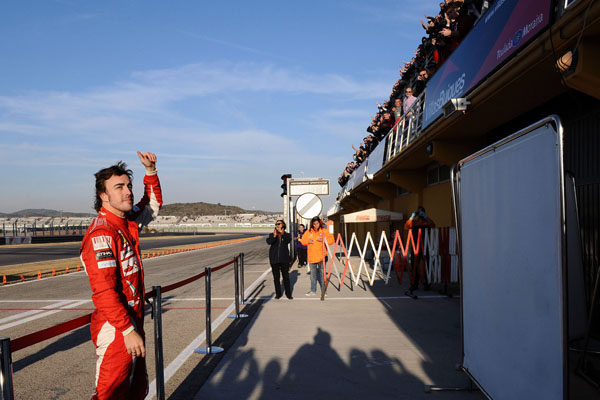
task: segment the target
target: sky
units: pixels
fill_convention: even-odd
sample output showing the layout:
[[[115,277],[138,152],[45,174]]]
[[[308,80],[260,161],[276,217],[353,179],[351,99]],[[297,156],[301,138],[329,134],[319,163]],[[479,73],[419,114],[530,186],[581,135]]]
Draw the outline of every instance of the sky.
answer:
[[[239,206],[249,210],[282,211],[280,175],[289,173],[296,177],[320,177],[330,179],[330,196],[324,199],[325,208],[332,204],[339,189],[337,179],[363,137],[379,102],[387,101],[403,63],[410,60],[424,33],[418,19],[437,13],[439,2],[429,0],[247,1],[216,2],[184,0],[165,1],[143,0],[11,0],[0,3],[0,202],[0,213],[32,208],[44,208],[74,212],[93,212],[94,173],[123,159],[134,172],[134,194],[141,194],[143,170],[135,151],[154,151],[165,204],[200,201]]]

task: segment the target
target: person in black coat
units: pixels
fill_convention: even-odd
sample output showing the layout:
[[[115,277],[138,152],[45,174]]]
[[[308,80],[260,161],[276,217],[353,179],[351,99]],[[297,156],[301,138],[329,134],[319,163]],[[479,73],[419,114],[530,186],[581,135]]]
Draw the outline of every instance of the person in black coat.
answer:
[[[277,220],[274,231],[267,237],[266,242],[270,245],[269,254],[269,259],[271,265],[277,299],[281,298],[282,294],[280,280],[280,274],[283,279],[284,286],[286,297],[289,299],[293,299],[292,295],[289,277],[289,269],[291,260],[289,250],[289,245],[291,241],[291,235],[285,231],[286,225],[283,220]]]

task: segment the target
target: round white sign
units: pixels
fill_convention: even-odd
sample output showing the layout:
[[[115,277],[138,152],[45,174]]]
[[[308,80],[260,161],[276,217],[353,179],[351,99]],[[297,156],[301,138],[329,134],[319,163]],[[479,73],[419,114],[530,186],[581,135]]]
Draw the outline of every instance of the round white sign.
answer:
[[[322,209],[322,203],[319,197],[312,193],[305,193],[298,198],[296,202],[296,210],[302,217],[306,219],[310,219],[315,216],[319,215]]]

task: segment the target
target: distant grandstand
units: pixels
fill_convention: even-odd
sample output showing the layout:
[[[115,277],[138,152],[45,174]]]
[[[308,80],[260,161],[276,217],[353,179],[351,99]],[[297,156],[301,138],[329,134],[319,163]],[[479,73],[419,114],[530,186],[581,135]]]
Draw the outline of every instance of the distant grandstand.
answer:
[[[283,217],[279,214],[272,215],[244,213],[231,215],[211,215],[195,217],[159,215],[156,220],[149,225],[147,229],[153,232],[190,232],[211,230],[236,229],[247,229],[264,231],[273,227],[275,220]],[[94,218],[92,217],[0,217],[0,236],[5,237],[34,236],[78,236],[84,234],[87,228]]]

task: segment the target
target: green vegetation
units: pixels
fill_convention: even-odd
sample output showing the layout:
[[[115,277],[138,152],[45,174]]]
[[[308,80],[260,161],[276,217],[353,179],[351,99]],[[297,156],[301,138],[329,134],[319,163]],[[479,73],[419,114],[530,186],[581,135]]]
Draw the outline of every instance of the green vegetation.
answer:
[[[181,217],[185,216],[192,217],[211,215],[257,214],[266,215],[273,215],[277,212],[262,211],[258,210],[245,210],[237,206],[223,205],[220,203],[215,204],[202,202],[196,202],[194,203],[182,203],[164,204],[159,215],[177,216]],[[76,213],[46,209],[28,209],[10,213],[0,213],[0,217],[5,218],[40,217],[93,217],[97,214],[87,213]]]
[[[237,206],[221,205],[221,203],[214,204],[202,202],[197,202],[195,203],[176,203],[163,205],[160,212],[161,215],[178,216],[186,216],[191,217],[209,215],[229,215],[250,213],[255,214],[263,214],[270,215],[276,213],[272,212],[251,210],[245,210]]]

